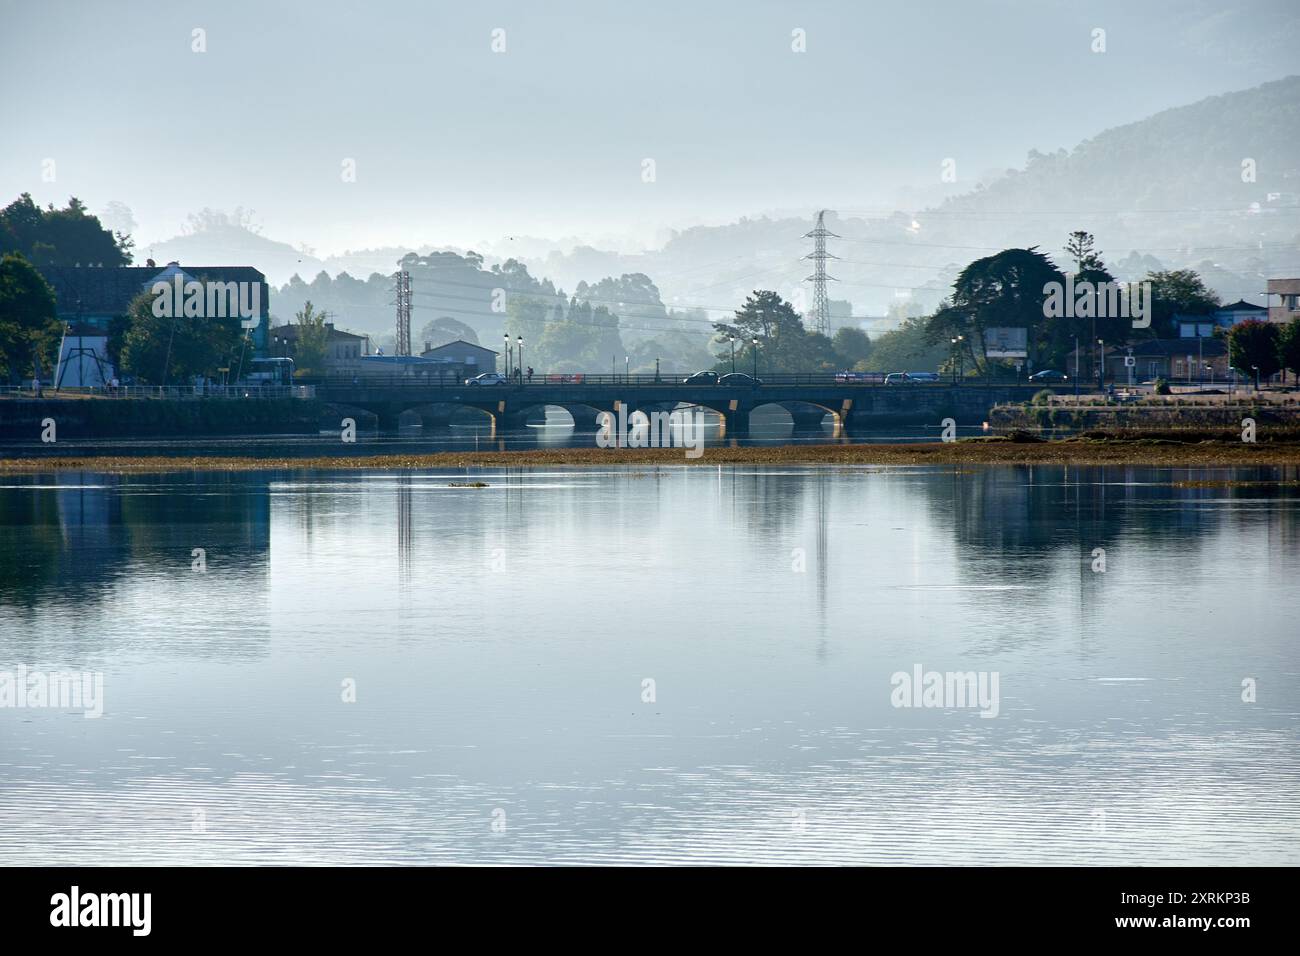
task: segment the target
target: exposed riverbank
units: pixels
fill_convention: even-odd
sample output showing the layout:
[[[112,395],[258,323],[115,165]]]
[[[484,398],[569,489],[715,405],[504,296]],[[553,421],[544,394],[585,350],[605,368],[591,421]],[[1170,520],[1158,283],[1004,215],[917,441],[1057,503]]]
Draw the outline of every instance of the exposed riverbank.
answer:
[[[301,458],[260,458],[229,456],[168,456],[164,457],[94,456],[0,458],[0,473],[15,474],[79,470],[115,473],[198,471],[337,470],[378,470],[627,465],[765,465],[1069,464],[1179,466],[1300,465],[1300,443],[1186,442],[1155,440],[1102,440],[1075,438],[1056,441],[977,439],[947,443],[790,445],[763,447],[750,446],[706,448],[702,457],[689,459],[681,448],[639,449],[562,448],[550,450],[451,452],[427,454],[359,456],[321,456]]]

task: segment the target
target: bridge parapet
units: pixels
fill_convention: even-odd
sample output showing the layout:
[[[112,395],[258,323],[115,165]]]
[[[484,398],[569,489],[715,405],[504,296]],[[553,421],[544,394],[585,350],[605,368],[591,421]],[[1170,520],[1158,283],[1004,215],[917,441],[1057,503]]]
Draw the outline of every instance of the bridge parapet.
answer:
[[[869,424],[872,420],[894,416],[930,417],[947,415],[966,422],[985,420],[992,405],[1026,401],[1043,386],[920,384],[900,386],[838,382],[833,380],[779,383],[736,387],[636,380],[597,382],[582,381],[517,383],[498,386],[471,386],[402,380],[395,382],[362,381],[355,384],[319,383],[315,392],[320,401],[372,411],[392,427],[401,412],[439,404],[475,407],[491,415],[498,423],[516,420],[538,406],[553,405],[566,408],[587,427],[594,427],[592,411],[615,411],[622,403],[632,408],[671,408],[680,404],[701,406],[721,414],[732,434],[747,430],[749,412],[763,404],[814,406],[830,412],[846,425]]]

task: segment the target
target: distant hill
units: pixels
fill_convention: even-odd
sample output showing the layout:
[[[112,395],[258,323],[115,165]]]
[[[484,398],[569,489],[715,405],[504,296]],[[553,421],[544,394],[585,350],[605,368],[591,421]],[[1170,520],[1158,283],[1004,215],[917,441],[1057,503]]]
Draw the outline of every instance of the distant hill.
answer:
[[[1300,75],[1247,90],[1216,96],[1099,133],[1069,151],[1031,152],[1023,169],[1011,170],[937,206],[872,219],[828,217],[828,226],[843,239],[830,241],[835,295],[852,300],[854,315],[882,314],[894,304],[911,300],[928,309],[945,293],[957,271],[973,259],[1010,246],[1038,246],[1060,261],[1067,232],[1080,228],[1093,232],[1107,262],[1119,270],[1121,262],[1136,270],[1120,277],[1138,279],[1150,268],[1198,268],[1226,301],[1245,298],[1258,302],[1268,276],[1300,276]],[[587,262],[598,261],[603,272],[641,271],[653,277],[669,305],[709,305],[737,302],[739,291],[760,285],[794,296],[811,269],[802,258],[812,247],[802,236],[812,227],[812,210],[807,218],[750,218],[726,225],[694,228],[678,233],[660,249],[637,256],[616,256],[588,249],[526,262],[533,272],[570,286]],[[1253,160],[1254,181],[1243,181],[1243,160]]]
[[[1300,75],[1250,89],[1217,96],[1098,133],[1069,151],[1031,152],[1025,165],[933,207],[870,218],[828,215],[828,226],[843,238],[830,240],[834,298],[852,301],[852,316],[882,316],[893,307],[931,309],[946,293],[958,271],[972,260],[1010,246],[1037,246],[1060,262],[1067,233],[1077,228],[1093,232],[1105,259],[1120,278],[1136,279],[1152,268],[1198,268],[1226,302],[1244,298],[1258,303],[1267,277],[1300,275]],[[539,238],[508,237],[483,249],[486,268],[515,253],[533,275],[565,290],[608,276],[641,273],[651,277],[668,307],[731,310],[754,288],[770,288],[804,306],[810,299],[807,233],[815,210],[806,216],[746,217],[736,222],[676,231],[661,248],[635,254],[566,243],[567,253]],[[153,246],[154,259],[256,265],[275,286],[301,276],[278,300],[279,311],[291,315],[320,272],[346,273],[370,286],[363,304],[351,294],[332,296],[356,312],[355,321],[367,328],[389,323],[388,283],[369,282],[371,274],[390,275],[403,255],[455,249],[429,246],[351,251],[322,261],[218,216],[191,233]],[[1253,179],[1242,176],[1244,160],[1253,160]],[[845,209],[853,207],[856,196],[837,197]],[[138,245],[137,260],[149,253]]]
[[[1300,233],[1300,76],[1293,76],[1249,90],[1217,96],[1104,131],[1067,152],[1031,153],[1025,169],[1011,171],[986,187],[949,200],[921,217],[923,225],[951,229],[970,241],[1000,243],[1031,241],[1064,228],[1087,228],[1118,252],[1140,249],[1165,252],[1264,242],[1295,244]]]
[[[237,215],[206,210],[191,217],[191,231],[164,241],[136,245],[135,258],[142,264],[147,257],[161,265],[171,261],[186,263],[202,262],[252,266],[263,272],[272,285],[285,282],[294,274],[314,276],[325,267],[321,260],[295,249],[291,245],[268,238],[253,229]]]

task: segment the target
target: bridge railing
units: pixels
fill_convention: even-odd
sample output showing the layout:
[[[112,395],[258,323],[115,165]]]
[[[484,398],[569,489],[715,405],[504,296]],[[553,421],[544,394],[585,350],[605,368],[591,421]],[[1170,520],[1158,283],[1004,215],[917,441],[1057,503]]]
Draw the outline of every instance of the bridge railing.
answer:
[[[631,386],[643,388],[717,387],[721,388],[738,387],[845,385],[865,387],[916,388],[950,387],[955,383],[947,377],[932,381],[914,381],[885,383],[883,373],[842,373],[824,372],[759,374],[759,385],[755,386],[746,381],[734,386],[707,381],[690,381],[690,376],[646,373],[618,374],[566,373],[562,374],[536,373],[530,377],[525,375],[500,385],[467,386],[465,379],[433,372],[404,375],[381,376],[371,375],[328,375],[305,380],[322,389],[389,388],[504,389],[509,388],[538,389],[563,386]],[[989,383],[969,381],[961,384],[983,386]],[[1003,387],[1014,383],[990,383]]]
[[[43,382],[39,394],[29,385],[0,385],[0,396],[16,398],[70,399],[75,398],[146,399],[194,400],[201,399],[268,399],[292,397],[311,398],[315,388],[310,385],[278,385],[266,384],[190,386],[159,386],[145,385],[61,386],[57,388]]]

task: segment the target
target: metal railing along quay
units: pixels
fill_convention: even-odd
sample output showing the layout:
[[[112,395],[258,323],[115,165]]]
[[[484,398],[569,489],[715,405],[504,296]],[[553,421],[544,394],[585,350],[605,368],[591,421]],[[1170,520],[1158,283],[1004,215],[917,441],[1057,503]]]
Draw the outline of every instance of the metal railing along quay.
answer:
[[[31,386],[0,385],[0,397],[20,398],[61,399],[91,398],[100,399],[167,399],[172,400],[243,399],[309,398],[314,396],[315,385],[285,385],[252,384],[241,386],[172,386],[125,385],[117,386],[63,386],[59,388],[43,385],[38,394]]]

